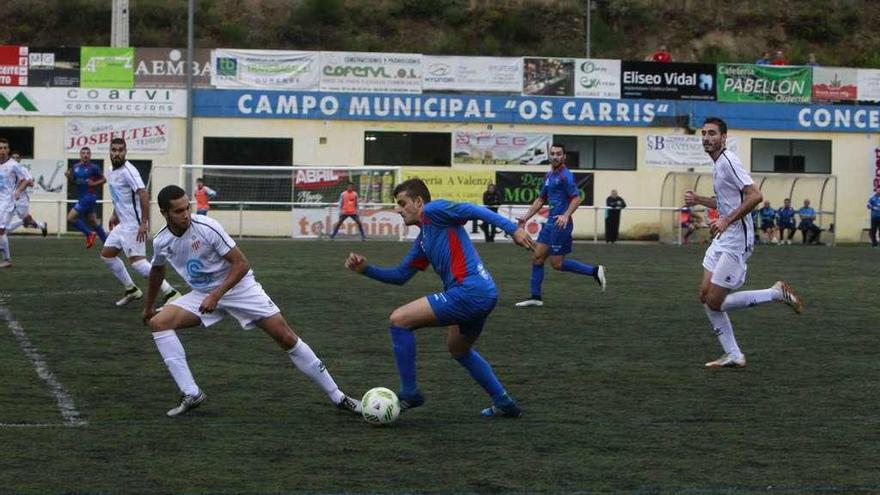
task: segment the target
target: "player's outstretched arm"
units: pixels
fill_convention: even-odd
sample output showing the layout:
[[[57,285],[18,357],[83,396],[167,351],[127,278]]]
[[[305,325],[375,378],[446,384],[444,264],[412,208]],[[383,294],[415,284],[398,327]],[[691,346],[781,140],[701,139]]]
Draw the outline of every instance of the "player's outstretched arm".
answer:
[[[352,252],[346,260],[345,266],[356,273],[360,273],[368,277],[381,282],[398,285],[402,285],[409,281],[417,272],[417,268],[412,265],[420,263],[413,260],[411,255],[407,255],[401,264],[396,267],[390,268],[377,267],[368,265],[365,256]],[[423,266],[427,266],[427,261],[425,258]]]
[[[142,318],[145,324],[157,313],[154,308],[157,295],[164,279],[166,270],[164,265],[153,265],[150,271],[148,279],[148,288],[146,296],[144,299]]]
[[[516,218],[518,224],[524,224],[533,216],[538,212],[545,203],[545,198],[542,196],[538,196],[533,202],[529,209],[525,214],[521,216]]]
[[[685,204],[688,206],[700,205],[715,209],[717,208],[717,202],[715,197],[707,197],[698,195],[690,190],[685,193]]]

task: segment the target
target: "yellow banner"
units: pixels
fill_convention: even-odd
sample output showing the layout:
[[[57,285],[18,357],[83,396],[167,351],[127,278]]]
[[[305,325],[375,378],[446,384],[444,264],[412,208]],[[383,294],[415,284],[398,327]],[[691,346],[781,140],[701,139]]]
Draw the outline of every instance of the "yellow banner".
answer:
[[[488,184],[495,182],[495,171],[467,171],[445,170],[421,170],[409,168],[402,169],[403,179],[420,178],[426,183],[433,199],[445,199],[457,202],[467,202],[477,204],[482,204],[482,196]]]

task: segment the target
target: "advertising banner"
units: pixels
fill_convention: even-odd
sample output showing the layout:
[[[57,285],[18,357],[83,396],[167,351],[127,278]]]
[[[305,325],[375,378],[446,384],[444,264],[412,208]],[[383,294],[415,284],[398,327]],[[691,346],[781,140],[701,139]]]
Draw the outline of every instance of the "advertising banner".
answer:
[[[201,117],[269,118],[403,122],[426,122],[504,124],[541,124],[640,127],[679,127],[683,125],[698,129],[707,116],[718,116],[726,120],[731,128],[805,131],[880,132],[880,105],[831,106],[746,103],[738,104],[693,100],[596,100],[580,98],[479,95],[388,95],[222,90],[196,90],[194,98],[194,116]],[[6,91],[6,106],[10,106],[8,99],[15,95]],[[4,104],[0,99],[0,115],[4,114]],[[15,103],[10,108],[21,110]]]
[[[95,47],[83,46],[80,51],[81,87],[104,88],[132,88],[134,84],[134,47]]]
[[[462,164],[526,165],[549,163],[549,148],[552,141],[552,134],[506,132],[484,131],[454,131],[453,136],[453,163]]]
[[[525,57],[523,61],[523,78],[522,95],[574,96],[575,60],[567,58],[539,58]]]
[[[252,88],[300,90],[314,90],[318,88],[320,79],[320,53],[303,51],[249,50],[214,49],[211,56],[214,71],[211,77],[211,83],[218,88]]]
[[[857,69],[858,100],[869,102],[876,102],[880,101],[880,70],[876,69]]]
[[[674,99],[699,100],[715,100],[716,96],[715,76],[716,66],[712,64],[633,62],[623,61],[621,71],[621,89],[623,98]]]
[[[591,59],[575,59],[575,79],[574,84],[575,90],[574,95],[578,97],[605,99],[621,99],[621,60]]]
[[[56,199],[63,194],[64,184],[68,181],[64,173],[66,169],[66,160],[62,159],[22,159],[21,164],[28,169],[31,175],[34,179],[34,187],[27,189],[31,198],[41,198],[45,199],[50,198]]]
[[[135,60],[134,83],[135,87],[165,88],[170,87],[182,88],[186,87],[187,74],[186,69],[187,56],[186,49],[172,48],[135,48]],[[211,83],[212,68],[211,59],[211,51],[207,49],[195,49],[192,59],[191,73],[194,86],[208,87]]]
[[[708,167],[712,166],[712,161],[703,148],[701,136],[674,134],[672,135],[649,135],[645,137],[645,166],[655,167],[694,168]],[[735,153],[738,153],[738,138],[728,135],[727,142],[727,149]]]
[[[293,208],[293,238],[316,238],[330,235],[335,224],[338,220],[338,207],[318,207],[314,208]],[[405,237],[408,231],[416,235],[419,231],[418,227],[408,228],[403,224],[402,217],[391,208],[362,208],[358,213],[367,237],[398,237],[403,229]],[[338,235],[359,235],[356,224],[351,221],[346,221],[341,227]]]
[[[28,65],[29,61],[28,52],[28,47],[24,46],[10,45],[0,45],[0,86],[28,86]]]
[[[874,147],[873,154],[871,162],[872,174],[872,179],[871,190],[874,191],[880,188],[880,147]]]
[[[422,170],[405,167],[402,171],[403,180],[414,178],[420,178],[425,182],[431,193],[432,198],[440,198],[458,202],[467,202],[482,205],[482,195],[486,190],[488,184],[494,182],[495,176],[493,171],[440,170]]]
[[[764,102],[787,103],[809,103],[812,91],[812,67],[759,65],[749,64],[718,64],[717,75],[718,100],[725,102]]]
[[[346,188],[349,182],[353,183],[358,194],[359,206],[375,203],[394,204],[394,199],[392,194],[396,178],[395,171],[391,169],[336,169],[298,167],[294,173],[294,202],[301,203],[334,203],[339,201],[340,195]]]
[[[523,66],[521,58],[489,57],[435,56],[424,55],[422,60],[423,74],[422,91],[450,91],[473,92],[520,93],[522,88]]]
[[[38,48],[30,47],[29,52],[29,68],[28,85],[32,87],[78,87],[80,83],[80,48]]]
[[[107,89],[65,88],[0,88],[0,116],[5,115],[103,116],[186,117],[186,91],[170,89],[133,89],[129,90]]]
[[[422,55],[418,54],[347,52],[321,52],[321,78],[320,87],[322,91],[355,92],[412,93],[422,93]]]
[[[497,189],[501,195],[502,204],[509,205],[529,205],[540,196],[540,192],[547,172],[496,171],[495,176]],[[594,178],[592,173],[572,171],[584,206],[592,206],[594,195]]]
[[[855,69],[831,67],[814,67],[812,77],[812,100],[826,102],[853,101],[857,101],[858,75],[858,71]]]
[[[148,119],[125,120],[87,119],[68,119],[65,124],[65,133],[64,140],[66,153],[78,153],[82,147],[89,147],[93,153],[109,153],[110,141],[117,137],[125,139],[127,151],[150,154],[163,154],[167,152],[170,136],[168,121]]]

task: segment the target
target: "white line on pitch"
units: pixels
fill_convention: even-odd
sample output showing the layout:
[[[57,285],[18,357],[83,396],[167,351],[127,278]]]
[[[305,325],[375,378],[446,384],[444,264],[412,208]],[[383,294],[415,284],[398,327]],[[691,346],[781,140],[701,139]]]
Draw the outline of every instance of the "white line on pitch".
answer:
[[[57,406],[64,421],[64,426],[86,426],[88,422],[81,418],[71,397],[51,372],[48,367],[44,358],[38,350],[31,343],[24,330],[6,306],[4,301],[0,298],[0,318],[5,319],[10,330],[24,353],[30,360],[38,376],[48,387],[56,402]],[[8,424],[8,426],[18,426],[15,424]],[[27,426],[22,423],[21,427]]]

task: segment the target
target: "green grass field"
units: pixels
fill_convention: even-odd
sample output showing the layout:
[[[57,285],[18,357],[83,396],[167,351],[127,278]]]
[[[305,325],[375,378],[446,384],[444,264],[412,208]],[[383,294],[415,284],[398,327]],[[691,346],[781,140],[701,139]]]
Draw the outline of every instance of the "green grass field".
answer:
[[[18,324],[0,318],[0,444],[0,493],[694,493],[880,493],[880,415],[878,411],[878,251],[862,248],[759,247],[752,259],[746,288],[762,288],[786,278],[807,301],[801,317],[779,303],[730,313],[740,343],[749,360],[747,369],[708,372],[702,364],[722,354],[695,294],[701,274],[702,248],[652,245],[576,245],[573,258],[607,265],[610,287],[603,295],[591,279],[547,270],[544,308],[516,309],[513,304],[528,293],[529,262],[526,251],[507,244],[477,245],[500,290],[501,298],[477,346],[526,411],[520,420],[486,420],[477,413],[489,403],[483,392],[445,351],[441,328],[418,331],[419,379],[429,402],[389,428],[376,428],[335,410],[264,333],[243,331],[228,319],[214,328],[180,331],[193,372],[210,399],[186,418],[168,419],[163,413],[178,402],[177,390],[139,318],[140,307],[114,308],[122,290],[94,251],[84,251],[81,239],[11,238],[15,268],[0,272],[0,312],[7,309]],[[355,397],[374,386],[398,387],[386,319],[394,307],[438,289],[440,280],[429,270],[402,287],[381,284],[346,271],[342,260],[354,248],[379,265],[396,263],[409,247],[401,243],[307,242],[251,240],[240,243],[258,278],[303,339],[320,355],[344,390]],[[52,393],[13,334],[13,327],[21,328],[58,383],[67,391],[86,426],[66,427]]]

